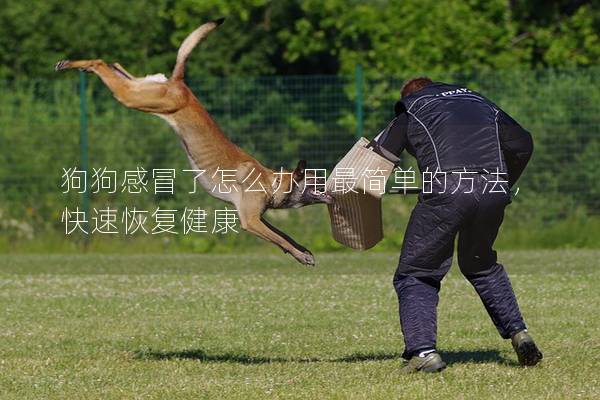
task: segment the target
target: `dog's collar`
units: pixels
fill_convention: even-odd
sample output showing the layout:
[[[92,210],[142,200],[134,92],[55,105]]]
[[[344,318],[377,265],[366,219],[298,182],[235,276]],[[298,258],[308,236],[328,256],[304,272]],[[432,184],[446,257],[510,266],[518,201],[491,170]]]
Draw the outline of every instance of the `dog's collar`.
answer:
[[[267,207],[270,208],[274,208],[275,204],[275,198],[276,190],[279,188],[280,184],[280,176],[276,175],[276,177],[272,184],[272,192],[270,197],[267,203]]]
[[[273,193],[275,192],[279,185],[280,180],[280,176],[276,176],[275,180],[273,182],[272,187]]]

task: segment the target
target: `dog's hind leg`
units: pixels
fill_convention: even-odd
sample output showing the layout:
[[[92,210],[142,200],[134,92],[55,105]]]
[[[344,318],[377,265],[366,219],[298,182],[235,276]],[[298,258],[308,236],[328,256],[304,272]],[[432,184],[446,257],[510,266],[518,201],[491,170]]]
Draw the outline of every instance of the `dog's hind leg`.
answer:
[[[119,63],[107,64],[101,59],[95,59],[91,60],[79,60],[75,61],[67,60],[62,60],[58,62],[55,66],[55,70],[59,71],[67,69],[78,69],[83,70],[87,72],[96,72],[100,77],[102,67],[105,65],[107,66],[115,72],[120,75],[121,78],[134,79],[137,78],[130,73],[121,65]]]
[[[139,79],[130,73],[123,67],[118,63],[112,63],[114,64],[110,64],[110,67],[116,71],[116,72],[121,74],[128,79],[132,80],[135,79]]]
[[[127,107],[137,109],[141,111],[157,113],[174,112],[180,105],[180,101],[185,101],[185,97],[169,94],[169,86],[164,83],[149,81],[145,81],[138,79],[129,79],[130,74],[126,72],[123,74],[107,64],[103,60],[97,59],[95,60],[80,60],[76,61],[64,60],[56,64],[55,69],[58,71],[68,69],[79,69],[95,73],[111,91],[116,99]]]

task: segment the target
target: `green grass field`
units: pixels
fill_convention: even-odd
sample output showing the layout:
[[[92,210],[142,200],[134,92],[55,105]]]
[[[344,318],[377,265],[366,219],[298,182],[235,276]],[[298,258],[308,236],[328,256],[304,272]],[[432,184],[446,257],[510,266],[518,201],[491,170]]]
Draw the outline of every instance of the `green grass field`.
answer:
[[[170,255],[110,256],[102,255],[2,256],[0,263],[0,399],[81,399],[316,398],[363,398],[367,399],[416,398],[509,398],[600,398],[600,251],[588,250],[501,252],[501,259],[507,267],[531,332],[546,355],[541,365],[526,370],[518,366],[509,343],[499,337],[475,293],[454,267],[443,283],[439,311],[439,348],[450,367],[440,374],[400,376],[402,341],[398,322],[396,297],[391,282],[398,255],[390,253],[351,253],[317,254],[318,267],[307,269],[283,255]]]

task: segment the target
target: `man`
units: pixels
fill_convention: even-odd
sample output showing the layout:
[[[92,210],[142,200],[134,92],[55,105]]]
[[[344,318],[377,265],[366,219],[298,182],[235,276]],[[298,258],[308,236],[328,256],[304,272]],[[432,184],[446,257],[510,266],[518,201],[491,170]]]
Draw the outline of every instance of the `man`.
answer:
[[[447,367],[436,350],[437,317],[436,312],[441,281],[451,265],[455,238],[458,234],[458,263],[462,272],[476,290],[501,336],[511,340],[521,365],[528,366],[537,364],[543,356],[528,333],[509,279],[502,265],[497,262],[496,253],[492,247],[503,219],[504,209],[510,202],[510,190],[523,171],[533,151],[533,144],[530,134],[492,102],[475,92],[463,87],[433,82],[429,78],[421,77],[407,81],[402,87],[401,96],[395,107],[396,116],[388,126],[372,143],[378,153],[394,162],[398,161],[398,155],[405,149],[417,159],[419,168],[430,185],[425,186],[411,215],[406,231],[398,266],[393,283],[398,296],[400,321],[405,343],[403,357],[409,361],[403,372],[437,372]]]

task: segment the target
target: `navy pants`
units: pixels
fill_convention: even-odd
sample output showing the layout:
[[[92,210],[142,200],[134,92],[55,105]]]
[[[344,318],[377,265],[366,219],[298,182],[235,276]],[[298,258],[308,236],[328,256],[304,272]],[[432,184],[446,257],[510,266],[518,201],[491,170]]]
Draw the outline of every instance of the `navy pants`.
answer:
[[[398,266],[393,281],[398,297],[400,320],[405,346],[403,357],[409,358],[423,349],[436,349],[438,294],[441,282],[451,265],[455,239],[458,234],[458,263],[462,273],[474,287],[502,338],[509,338],[515,333],[526,328],[509,279],[502,265],[498,263],[496,253],[492,248],[504,215],[504,208],[511,202],[507,186],[500,185],[506,192],[497,187],[491,192],[489,182],[491,175],[477,174],[474,178],[471,192],[467,193],[471,187],[460,188],[456,193],[452,194],[456,180],[451,177],[446,178],[446,193],[440,194],[440,187],[433,187],[433,194],[419,194],[419,201],[412,212],[405,235]]]

